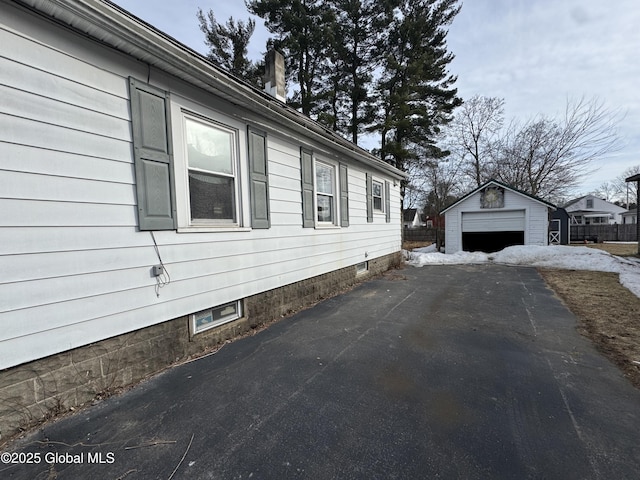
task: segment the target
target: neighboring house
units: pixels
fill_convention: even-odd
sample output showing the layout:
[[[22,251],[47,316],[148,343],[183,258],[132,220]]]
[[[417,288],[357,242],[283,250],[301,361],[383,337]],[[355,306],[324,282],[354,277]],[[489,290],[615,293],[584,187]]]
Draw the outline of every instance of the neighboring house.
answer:
[[[415,228],[420,227],[426,225],[425,218],[422,210],[413,208],[403,210],[403,226],[406,228]]]
[[[432,228],[444,228],[445,222],[445,217],[442,215],[435,215],[431,216],[427,215],[425,217],[425,222],[427,227]]]
[[[4,436],[23,419],[46,412],[48,402],[61,402],[64,408],[91,399],[98,391],[135,381],[170,364],[322,298],[401,261],[400,182],[406,175],[285,105],[282,101],[239,81],[187,47],[111,3],[97,0],[25,0],[0,3],[0,185],[0,430]],[[280,68],[268,68],[280,73],[269,80],[269,90],[284,98],[284,76]]]
[[[631,209],[633,210],[628,210],[621,214],[622,220],[621,224],[636,224],[637,222],[637,209]]]
[[[605,225],[609,224],[622,223],[622,215],[626,209],[592,195],[587,195],[571,201],[563,206],[569,215],[570,219],[572,225]]]
[[[442,211],[445,216],[445,252],[449,254],[461,251],[474,251],[495,252],[512,245],[547,245],[550,213],[556,208],[553,204],[513,188],[496,180],[490,180],[466,195]]]

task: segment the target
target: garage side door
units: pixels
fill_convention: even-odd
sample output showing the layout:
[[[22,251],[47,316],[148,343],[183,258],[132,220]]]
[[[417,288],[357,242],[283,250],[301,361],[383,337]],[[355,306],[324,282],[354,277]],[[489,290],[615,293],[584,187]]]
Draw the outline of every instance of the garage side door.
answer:
[[[525,231],[525,210],[499,211],[495,211],[471,212],[462,212],[462,232],[476,232]]]

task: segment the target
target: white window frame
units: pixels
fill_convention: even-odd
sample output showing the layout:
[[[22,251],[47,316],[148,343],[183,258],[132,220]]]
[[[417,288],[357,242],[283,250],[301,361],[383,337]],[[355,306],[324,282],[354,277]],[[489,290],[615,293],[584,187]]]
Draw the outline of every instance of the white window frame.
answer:
[[[313,171],[314,193],[314,204],[315,224],[317,228],[340,228],[340,220],[339,216],[340,212],[340,199],[338,179],[339,172],[337,164],[324,160],[318,160],[314,155],[313,160]],[[317,172],[318,166],[327,167],[331,169],[332,173],[332,193],[328,194],[324,192],[319,192],[317,182]],[[318,196],[328,196],[333,199],[332,206],[332,222],[320,221],[318,217],[318,206],[319,208]]]
[[[384,196],[385,192],[384,186],[384,182],[376,179],[372,178],[371,184],[371,188],[373,207],[373,213],[385,213],[385,200]],[[376,186],[379,186],[380,190],[380,195],[376,195],[375,192]],[[380,208],[376,208],[376,200],[378,197],[380,200]]]
[[[242,207],[249,204],[249,197],[248,187],[244,180],[247,156],[246,141],[246,125],[220,113],[188,100],[172,97],[171,108],[171,115],[173,139],[176,199],[178,233],[199,232],[249,231],[250,220],[248,208]],[[191,214],[189,188],[189,170],[186,135],[186,118],[232,133],[232,151],[234,174],[234,185],[235,221],[209,219],[191,220]]]
[[[357,264],[356,265],[356,274],[357,276],[365,274],[369,271],[369,263],[368,261],[364,261]]]
[[[242,318],[244,314],[244,308],[243,301],[237,300],[203,310],[190,315],[190,332],[192,336],[236,320]],[[229,307],[233,306],[235,311],[225,315],[224,310],[229,308]],[[215,320],[213,318],[217,312],[220,312],[219,318]]]

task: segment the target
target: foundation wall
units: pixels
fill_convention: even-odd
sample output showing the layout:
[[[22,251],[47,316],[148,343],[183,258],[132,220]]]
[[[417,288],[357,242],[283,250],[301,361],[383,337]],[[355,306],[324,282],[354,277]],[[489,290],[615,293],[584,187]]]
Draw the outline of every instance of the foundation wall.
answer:
[[[355,265],[251,296],[244,300],[244,317],[198,334],[190,335],[188,315],[156,325],[38,360],[0,371],[0,443],[21,430],[29,428],[86,403],[109,395],[137,382],[174,364],[207,352],[228,341],[259,327],[332,296],[358,283],[399,265],[402,261],[400,252],[367,261],[368,269],[359,274]]]

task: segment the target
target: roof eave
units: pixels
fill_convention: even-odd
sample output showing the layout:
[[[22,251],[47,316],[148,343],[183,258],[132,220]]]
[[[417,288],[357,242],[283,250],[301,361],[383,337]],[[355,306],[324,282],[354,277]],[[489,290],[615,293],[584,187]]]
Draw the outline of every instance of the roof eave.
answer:
[[[212,64],[203,56],[107,0],[17,0],[22,4],[78,32],[203,89],[233,103],[251,110],[289,129],[296,131],[311,140],[331,147],[350,158],[399,180],[408,178],[407,174],[376,157],[271,96],[251,86]]]

